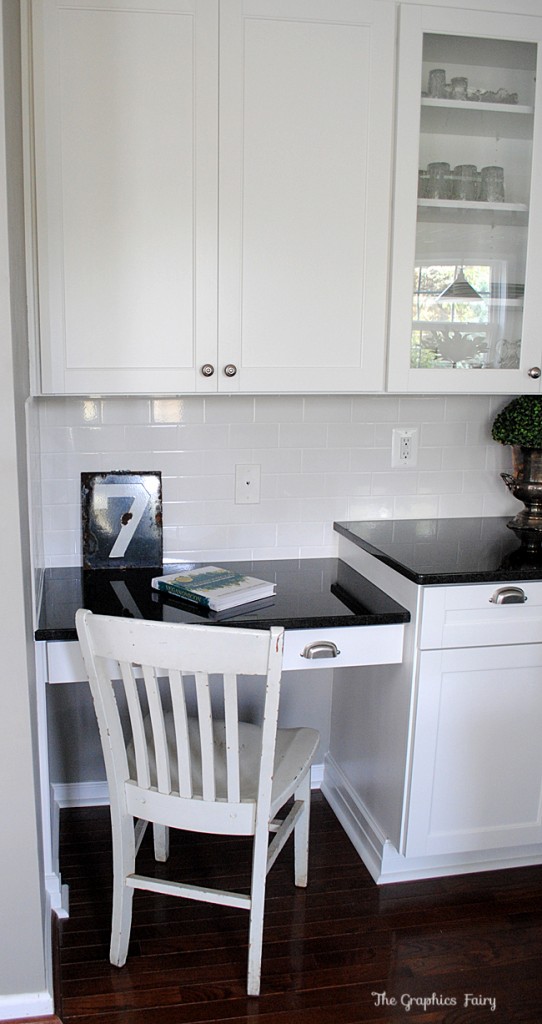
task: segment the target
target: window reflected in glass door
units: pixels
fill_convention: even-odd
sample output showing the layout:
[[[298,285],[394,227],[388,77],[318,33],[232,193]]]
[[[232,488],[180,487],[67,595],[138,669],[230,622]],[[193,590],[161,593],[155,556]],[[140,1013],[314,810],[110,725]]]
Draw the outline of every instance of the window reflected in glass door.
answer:
[[[511,368],[519,367],[520,340],[514,341],[506,322],[514,307],[522,306],[523,295],[506,283],[506,268],[503,260],[476,264],[444,263],[419,263],[415,266],[413,297],[413,327],[411,341],[411,368],[458,369]],[[513,339],[507,341],[506,333]]]

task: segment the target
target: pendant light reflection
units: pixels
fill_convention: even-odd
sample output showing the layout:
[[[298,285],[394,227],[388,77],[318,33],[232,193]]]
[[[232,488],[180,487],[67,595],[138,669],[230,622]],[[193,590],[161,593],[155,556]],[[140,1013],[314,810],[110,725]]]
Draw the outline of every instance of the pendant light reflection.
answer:
[[[438,303],[442,301],[452,301],[463,300],[471,302],[483,302],[484,300],[480,294],[473,287],[467,280],[464,275],[462,266],[451,284],[440,293],[435,301]]]

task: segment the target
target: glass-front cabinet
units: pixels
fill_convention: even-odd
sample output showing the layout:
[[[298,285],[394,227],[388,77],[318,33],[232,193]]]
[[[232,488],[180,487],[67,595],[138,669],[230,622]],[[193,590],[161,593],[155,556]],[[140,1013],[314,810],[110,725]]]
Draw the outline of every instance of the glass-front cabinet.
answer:
[[[537,61],[542,38],[542,19],[407,5],[401,11],[398,86],[398,115],[388,381],[390,391],[539,392],[542,380],[542,97],[537,79]]]

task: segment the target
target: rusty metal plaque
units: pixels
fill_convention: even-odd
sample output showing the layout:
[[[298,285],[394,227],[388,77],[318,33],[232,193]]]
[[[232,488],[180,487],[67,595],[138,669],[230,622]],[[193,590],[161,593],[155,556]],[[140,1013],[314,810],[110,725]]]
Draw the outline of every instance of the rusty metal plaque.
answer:
[[[82,556],[84,569],[117,569],[161,566],[163,553],[161,472],[110,471],[101,473],[81,473],[82,538]]]

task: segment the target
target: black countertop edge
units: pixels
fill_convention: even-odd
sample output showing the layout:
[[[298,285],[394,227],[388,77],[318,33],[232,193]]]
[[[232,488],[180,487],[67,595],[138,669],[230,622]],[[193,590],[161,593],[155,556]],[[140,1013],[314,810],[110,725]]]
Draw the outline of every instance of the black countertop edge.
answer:
[[[401,550],[401,544],[382,539],[382,547],[378,546],[381,541],[377,534],[371,541],[367,535],[376,526],[388,524],[420,524],[425,520],[384,520],[381,525],[378,521],[334,522],[334,530],[351,542],[417,585],[443,585],[523,581],[542,581],[542,547],[533,550],[519,540],[516,534],[506,527],[510,517],[481,517],[439,521],[444,525],[457,524],[458,535],[472,523],[491,523],[495,533],[494,543],[488,547],[487,564],[469,568],[464,565],[453,565],[452,560],[448,566],[439,565],[440,553],[424,552],[423,557],[430,563],[432,557],[435,565],[415,566],[416,558],[410,550]],[[426,520],[432,524],[436,520]]]
[[[166,564],[163,568],[128,570],[84,570],[78,567],[45,569],[42,606],[35,636],[36,641],[77,641],[74,619],[78,607],[88,607],[96,613],[116,614],[171,621],[209,623],[226,626],[261,629],[280,624],[287,630],[319,629],[407,623],[411,618],[409,612],[339,558],[238,562],[219,560],[221,564],[266,579],[276,579],[277,597],[269,602],[244,606],[218,616],[150,589],[150,578],[166,572],[175,572],[195,563]],[[129,598],[122,603],[110,587],[112,582],[126,584]]]

